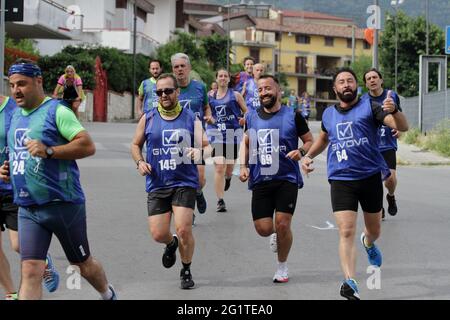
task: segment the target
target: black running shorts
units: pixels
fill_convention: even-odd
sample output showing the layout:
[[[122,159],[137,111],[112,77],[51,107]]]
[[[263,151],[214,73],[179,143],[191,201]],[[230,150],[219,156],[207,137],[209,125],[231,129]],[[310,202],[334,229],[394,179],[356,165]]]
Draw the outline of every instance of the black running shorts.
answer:
[[[196,198],[196,189],[188,187],[179,187],[175,188],[162,189],[158,190],[148,193],[147,205],[148,211],[148,216],[163,214],[172,211],[172,206],[176,206],[181,207],[190,208],[194,210],[195,206]]]
[[[359,202],[363,211],[369,213],[377,213],[381,211],[383,202],[383,189],[381,173],[377,173],[377,174],[361,180],[346,181],[340,180],[330,180],[331,190],[331,199],[333,212],[344,211],[350,210],[350,211],[358,212],[358,202]]]
[[[280,212],[292,214],[294,213],[296,206],[298,191],[298,187],[296,184],[282,180],[274,180],[260,183],[255,186],[252,191],[252,211],[253,221],[263,218],[273,218],[274,212]]]
[[[228,144],[214,143],[211,145],[213,148],[212,157],[224,157],[228,160],[236,160],[238,157],[238,153],[239,145],[237,144]]]
[[[5,227],[10,230],[14,231],[18,231],[18,206],[13,203],[13,194],[0,194],[0,230],[5,232]]]
[[[395,149],[391,149],[381,153],[389,169],[394,170],[396,170],[396,151]]]

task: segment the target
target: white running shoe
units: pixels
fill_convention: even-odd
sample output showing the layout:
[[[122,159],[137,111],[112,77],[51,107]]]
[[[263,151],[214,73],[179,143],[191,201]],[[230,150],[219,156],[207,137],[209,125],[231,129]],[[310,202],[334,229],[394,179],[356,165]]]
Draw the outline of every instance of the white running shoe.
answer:
[[[273,282],[276,283],[286,283],[289,281],[288,272],[288,267],[282,268],[279,267],[276,272],[273,278]]]
[[[270,248],[273,253],[277,253],[277,234],[275,231],[270,237]]]

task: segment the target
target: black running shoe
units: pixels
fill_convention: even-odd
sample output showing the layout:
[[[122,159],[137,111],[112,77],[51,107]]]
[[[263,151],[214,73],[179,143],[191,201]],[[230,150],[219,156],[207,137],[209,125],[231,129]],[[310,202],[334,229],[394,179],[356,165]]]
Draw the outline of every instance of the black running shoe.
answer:
[[[200,214],[202,214],[206,212],[207,207],[207,203],[205,198],[203,192],[199,193],[201,194],[197,193],[196,197],[197,209]]]
[[[227,211],[224,200],[223,199],[219,199],[218,203],[217,204],[217,212],[225,212]]]
[[[190,271],[190,269],[186,269],[182,268],[180,274],[181,285],[181,289],[189,289],[193,287],[194,287],[195,284],[193,280],[192,279],[192,275]]]
[[[178,247],[178,239],[176,235],[173,235],[174,241],[175,242],[171,245],[166,245],[162,258],[162,263],[165,268],[170,268],[175,264],[176,260],[176,251]]]
[[[226,191],[230,188],[231,182],[231,177],[227,178],[225,178],[225,184],[224,191]]]
[[[360,300],[360,298],[358,290],[356,281],[352,279],[348,279],[343,282],[340,288],[340,295],[345,298],[349,300]]]
[[[382,221],[386,220],[385,219],[385,210],[383,206],[382,211]]]
[[[395,216],[397,213],[398,209],[396,203],[395,196],[391,196],[388,194],[387,193],[386,198],[388,202],[388,212],[391,216]]]

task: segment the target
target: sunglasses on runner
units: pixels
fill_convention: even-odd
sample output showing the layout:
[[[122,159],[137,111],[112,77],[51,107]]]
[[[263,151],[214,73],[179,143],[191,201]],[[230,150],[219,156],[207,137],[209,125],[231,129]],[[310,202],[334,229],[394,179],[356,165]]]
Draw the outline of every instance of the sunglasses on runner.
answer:
[[[168,88],[161,90],[157,90],[156,92],[157,96],[161,97],[163,94],[164,93],[165,95],[169,95],[173,93],[177,89],[173,88]]]

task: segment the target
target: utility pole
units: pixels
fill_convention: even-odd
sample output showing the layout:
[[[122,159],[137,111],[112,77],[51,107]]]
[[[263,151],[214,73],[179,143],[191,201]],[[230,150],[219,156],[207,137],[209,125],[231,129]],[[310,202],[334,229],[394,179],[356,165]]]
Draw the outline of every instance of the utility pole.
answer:
[[[227,50],[226,54],[227,54],[226,58],[227,70],[229,73],[230,69],[230,6],[231,8],[230,0],[228,0],[227,11]]]
[[[378,13],[377,12],[376,17],[374,32],[373,51],[372,67],[378,69],[378,28],[380,24],[379,17]],[[379,6],[378,0],[374,0],[374,5],[376,6],[376,10],[378,10],[378,4]]]
[[[429,55],[429,0],[426,0],[425,4],[426,8],[426,42],[426,55]]]
[[[137,10],[136,1],[134,1],[133,6],[134,23],[133,28],[133,65],[132,70],[133,76],[132,91],[133,89],[132,96],[131,115],[131,119],[134,120],[135,116],[135,103],[136,83],[136,48],[137,28]]]
[[[356,45],[355,36],[355,25],[352,25],[352,65],[355,61],[355,49]]]

